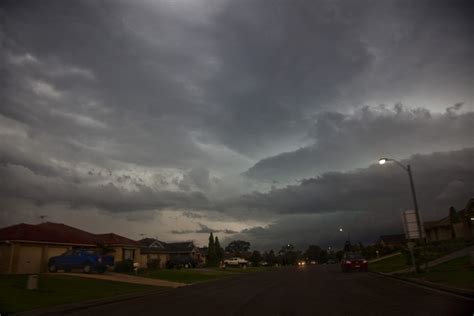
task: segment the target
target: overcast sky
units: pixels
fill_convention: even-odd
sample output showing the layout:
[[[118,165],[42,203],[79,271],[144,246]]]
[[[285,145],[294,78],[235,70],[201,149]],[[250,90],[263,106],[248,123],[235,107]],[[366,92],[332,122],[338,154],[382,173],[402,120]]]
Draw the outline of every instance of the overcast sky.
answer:
[[[256,249],[276,249],[289,242],[301,247],[311,244],[341,246],[346,237],[338,231],[339,226],[350,232],[353,240],[372,243],[380,234],[401,233],[400,211],[412,208],[407,174],[395,164],[377,165],[378,157],[387,156],[412,164],[423,219],[434,219],[447,215],[449,205],[461,210],[474,192],[474,21],[472,1],[319,1],[273,0],[3,1],[0,5],[0,226],[41,222],[39,216],[94,232],[113,232],[137,239],[144,235],[166,241],[193,240],[203,246],[212,230],[226,243],[235,238],[249,240]]]

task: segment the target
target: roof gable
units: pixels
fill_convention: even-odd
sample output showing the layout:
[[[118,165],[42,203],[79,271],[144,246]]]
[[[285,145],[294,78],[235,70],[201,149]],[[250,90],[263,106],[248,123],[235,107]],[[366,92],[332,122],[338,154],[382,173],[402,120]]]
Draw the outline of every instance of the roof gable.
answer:
[[[97,242],[98,244],[111,245],[121,245],[136,246],[140,246],[140,243],[136,241],[130,239],[113,233],[108,233],[104,234],[97,234]]]

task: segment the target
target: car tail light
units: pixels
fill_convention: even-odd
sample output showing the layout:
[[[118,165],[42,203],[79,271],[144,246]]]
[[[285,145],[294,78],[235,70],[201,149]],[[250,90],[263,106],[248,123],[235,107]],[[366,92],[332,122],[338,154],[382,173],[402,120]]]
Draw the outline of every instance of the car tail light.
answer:
[[[364,264],[368,262],[365,260],[362,261]]]
[[[346,264],[351,264],[353,262],[349,261],[345,261]]]

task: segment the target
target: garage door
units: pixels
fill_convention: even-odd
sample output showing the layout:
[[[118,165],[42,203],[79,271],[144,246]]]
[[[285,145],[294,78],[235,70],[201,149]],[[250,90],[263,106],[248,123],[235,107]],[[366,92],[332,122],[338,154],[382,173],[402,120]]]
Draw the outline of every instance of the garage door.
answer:
[[[47,255],[46,259],[48,260],[50,258],[55,256],[59,256],[66,252],[69,248],[65,247],[53,247],[49,246],[48,248]]]
[[[17,268],[17,273],[23,274],[26,273],[39,273],[41,268],[42,247],[26,246],[21,246],[19,249],[19,258]]]

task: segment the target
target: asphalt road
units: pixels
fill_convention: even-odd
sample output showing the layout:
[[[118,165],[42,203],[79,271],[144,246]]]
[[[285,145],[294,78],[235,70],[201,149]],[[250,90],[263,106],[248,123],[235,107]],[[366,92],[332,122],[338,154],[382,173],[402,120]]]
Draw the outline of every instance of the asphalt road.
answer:
[[[316,266],[280,268],[271,271],[246,275],[169,290],[158,294],[122,302],[93,307],[67,314],[72,315],[131,315],[135,316],[142,315],[257,315],[261,316],[272,315],[443,315],[474,315],[474,301],[453,295],[427,289],[417,286],[367,273],[341,273],[336,265],[331,266]]]

